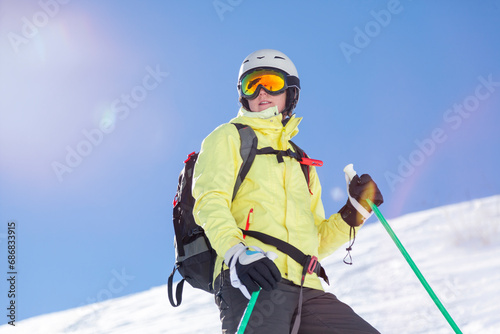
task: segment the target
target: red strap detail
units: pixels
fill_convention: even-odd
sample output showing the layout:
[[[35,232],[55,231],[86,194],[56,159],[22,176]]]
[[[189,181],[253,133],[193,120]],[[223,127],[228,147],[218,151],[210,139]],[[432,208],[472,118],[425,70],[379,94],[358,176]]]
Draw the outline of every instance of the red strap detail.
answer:
[[[323,161],[309,158],[303,157],[301,161],[299,162],[302,164],[307,165],[320,167],[323,166]]]
[[[316,256],[312,256],[312,257],[309,263],[307,271],[308,274],[313,274],[317,264],[318,264],[318,258]]]
[[[188,162],[195,153],[196,152],[191,152],[193,153],[188,154],[188,156],[186,160],[185,159],[184,164]]]
[[[187,158],[184,162],[185,165],[192,157],[196,152],[191,152],[193,153],[188,154]],[[173,201],[173,206],[175,207],[178,201],[178,197],[177,194],[176,194]]]

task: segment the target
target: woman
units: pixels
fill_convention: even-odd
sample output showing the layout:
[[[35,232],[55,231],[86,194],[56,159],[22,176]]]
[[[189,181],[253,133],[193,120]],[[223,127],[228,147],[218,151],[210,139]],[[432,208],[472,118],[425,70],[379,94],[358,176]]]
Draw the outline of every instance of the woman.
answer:
[[[215,266],[216,303],[219,307],[223,333],[235,333],[251,293],[262,288],[245,333],[379,333],[333,294],[324,292],[319,276],[328,279],[317,261],[331,254],[350,239],[365,220],[349,201],[339,212],[326,219],[321,198],[321,186],[314,166],[290,140],[298,133],[298,125],[302,119],[294,116],[293,111],[299,99],[300,81],[295,66],[285,54],[276,50],[264,49],[250,54],[242,63],[239,74],[238,89],[242,106],[236,116],[230,123],[239,123],[254,129],[258,142],[258,154],[233,200],[233,190],[242,162],[240,155],[241,140],[237,128],[229,123],[219,126],[203,142],[196,166],[193,181],[193,195],[196,200],[193,212],[197,223],[203,227],[218,256]],[[367,174],[351,181],[350,194],[363,205],[368,197],[378,206],[384,201],[376,185]],[[256,231],[262,234],[252,234],[246,231]]]

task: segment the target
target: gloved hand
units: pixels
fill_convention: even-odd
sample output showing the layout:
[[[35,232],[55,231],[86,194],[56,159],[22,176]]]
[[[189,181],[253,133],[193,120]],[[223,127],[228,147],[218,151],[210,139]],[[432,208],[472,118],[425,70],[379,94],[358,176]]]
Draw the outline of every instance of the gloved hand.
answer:
[[[377,207],[383,203],[383,197],[379,189],[376,184],[368,174],[364,174],[360,177],[357,175],[353,177],[349,185],[349,192],[352,198],[358,201],[368,212],[372,211],[365,199],[370,199]],[[351,226],[359,226],[364,222],[365,218],[359,213],[348,199],[346,205],[339,210],[343,220]]]
[[[251,247],[256,250],[252,250],[241,243],[234,246],[227,251],[225,255],[225,262],[228,266],[230,270],[230,278],[232,286],[240,289],[243,294],[249,299],[251,298],[251,293],[260,289],[260,287],[268,291],[275,289],[278,283],[281,279],[281,274],[277,267],[273,261],[278,256],[272,252],[265,252],[257,247]]]

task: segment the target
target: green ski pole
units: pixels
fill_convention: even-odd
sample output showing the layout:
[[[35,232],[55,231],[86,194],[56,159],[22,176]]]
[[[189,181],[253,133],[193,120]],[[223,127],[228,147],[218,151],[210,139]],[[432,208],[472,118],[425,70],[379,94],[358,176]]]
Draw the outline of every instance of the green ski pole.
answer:
[[[367,202],[370,206],[400,251],[432,299],[441,312],[455,332],[455,333],[463,334],[459,328],[430,286],[406,250],[394,232],[385,218],[381,213],[378,208],[371,200],[367,199]],[[347,176],[351,179],[356,175],[356,173],[353,168],[352,164],[349,164],[344,170]]]
[[[261,290],[260,288],[258,291],[253,292],[241,320],[237,330],[237,334],[243,334],[246,328],[256,302]]]

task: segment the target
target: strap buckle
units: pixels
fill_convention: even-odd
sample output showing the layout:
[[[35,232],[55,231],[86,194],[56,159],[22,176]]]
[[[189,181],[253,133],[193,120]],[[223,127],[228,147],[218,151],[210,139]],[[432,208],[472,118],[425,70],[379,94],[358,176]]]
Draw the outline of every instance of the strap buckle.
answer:
[[[310,260],[308,265],[307,272],[309,274],[313,274],[315,271],[316,267],[318,263],[318,258],[316,256],[312,256]]]

